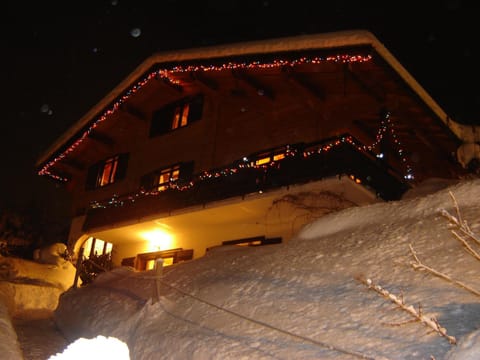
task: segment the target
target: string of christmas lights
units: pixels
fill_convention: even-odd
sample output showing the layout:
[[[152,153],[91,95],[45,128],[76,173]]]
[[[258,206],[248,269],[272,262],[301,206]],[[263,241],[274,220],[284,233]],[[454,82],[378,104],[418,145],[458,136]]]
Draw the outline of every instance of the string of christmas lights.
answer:
[[[103,202],[95,201],[90,204],[90,208],[105,208],[113,206],[123,206],[127,202],[132,203],[141,197],[157,196],[168,189],[183,191],[190,189],[198,183],[206,180],[229,176],[237,174],[243,169],[262,169],[266,171],[270,168],[277,167],[279,163],[288,158],[299,156],[299,150],[287,144],[284,153],[285,157],[277,161],[272,161],[260,165],[256,164],[256,159],[249,159],[245,157],[233,163],[227,168],[208,171],[204,171],[191,181],[185,184],[173,179],[165,187],[162,191],[155,190],[151,191],[147,191],[142,189],[135,194],[131,194],[122,198],[115,193],[111,199]],[[348,144],[359,151],[368,152],[372,152],[380,143],[387,133],[391,134],[394,142],[398,146],[397,152],[401,157],[403,163],[407,162],[403,155],[404,151],[396,136],[390,117],[390,113],[387,112],[382,118],[381,127],[377,132],[376,140],[370,145],[362,145],[357,143],[352,136],[346,135],[308,149],[301,152],[301,156],[305,159],[318,154],[327,153],[333,149],[343,145]],[[413,173],[411,167],[406,164],[406,173],[403,178],[410,180],[414,179]],[[358,183],[362,182],[351,174],[351,178]]]
[[[156,70],[150,73],[143,79],[134,85],[129,89],[107,110],[94,121],[86,131],[81,134],[79,138],[61,153],[48,162],[38,171],[38,175],[45,175],[61,182],[68,182],[68,178],[51,172],[50,168],[63,159],[81,145],[88,136],[100,123],[105,121],[120,108],[120,106],[124,103],[144,86],[153,79],[160,78],[174,85],[181,85],[181,82],[175,78],[175,74],[187,72],[202,72],[217,71],[239,69],[252,69],[259,68],[264,69],[288,66],[292,67],[297,65],[308,64],[318,64],[324,62],[347,63],[361,63],[370,61],[373,55],[359,55],[339,54],[333,56],[308,58],[306,57],[290,60],[278,59],[267,63],[263,63],[259,61],[247,62],[230,62],[219,65],[198,65],[176,66],[170,69],[162,69]]]

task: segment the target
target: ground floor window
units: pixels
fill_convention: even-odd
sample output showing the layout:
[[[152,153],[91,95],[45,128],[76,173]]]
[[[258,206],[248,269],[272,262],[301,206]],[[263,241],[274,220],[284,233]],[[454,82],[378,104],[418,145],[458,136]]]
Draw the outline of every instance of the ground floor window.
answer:
[[[226,245],[249,246],[261,246],[265,245],[278,244],[282,242],[282,238],[281,237],[271,238],[267,238],[264,236],[257,236],[255,237],[251,237],[224,241],[223,240],[222,245]]]
[[[97,238],[91,237],[83,244],[81,259],[79,259],[79,274],[83,284],[87,284],[93,281],[97,275],[103,272],[111,270],[112,266],[112,261],[111,257],[113,248],[113,244]]]
[[[189,260],[193,259],[193,249],[174,248],[174,249],[137,254],[135,257],[125,258],[122,261],[122,266],[130,266],[135,268],[136,270],[141,271],[150,270],[154,269],[156,260],[160,258],[163,259],[163,266],[169,266],[180,262]]]

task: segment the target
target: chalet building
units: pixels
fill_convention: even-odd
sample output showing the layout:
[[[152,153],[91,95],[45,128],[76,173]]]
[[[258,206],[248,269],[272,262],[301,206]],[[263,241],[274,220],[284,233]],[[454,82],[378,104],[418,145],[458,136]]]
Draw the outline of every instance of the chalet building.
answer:
[[[73,196],[72,222],[69,238],[70,248],[86,257],[109,255],[114,265],[129,265],[141,270],[151,268],[155,259],[162,257],[166,265],[203,256],[209,249],[224,245],[262,245],[287,242],[301,226],[327,213],[352,206],[399,199],[406,190],[431,177],[459,179],[469,172],[468,166],[475,160],[479,138],[466,127],[453,121],[382,44],[366,30],[293,37],[157,53],[147,59],[54,143],[37,161],[38,174],[66,184]]]

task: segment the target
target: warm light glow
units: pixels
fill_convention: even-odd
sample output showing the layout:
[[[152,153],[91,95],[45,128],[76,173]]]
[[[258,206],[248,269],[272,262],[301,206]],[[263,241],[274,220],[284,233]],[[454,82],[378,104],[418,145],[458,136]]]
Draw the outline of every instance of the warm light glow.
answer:
[[[175,165],[174,167],[168,168],[162,170],[158,177],[157,184],[158,184],[157,189],[159,191],[163,191],[169,188],[170,184],[175,181],[179,179],[180,171],[180,167],[179,165]]]
[[[103,186],[112,183],[114,180],[117,169],[118,161],[118,156],[114,156],[116,157],[111,158],[106,161],[100,178],[99,178],[98,186]]]
[[[257,165],[257,166],[266,164],[270,163],[270,157],[264,157],[266,158],[262,158],[255,161],[255,165]]]
[[[330,62],[346,64],[353,63],[362,63],[372,61],[372,55],[361,55],[339,54],[333,56],[308,58],[304,57],[292,60],[278,59],[265,63],[258,61],[254,61],[250,63],[242,62],[238,63],[234,62],[230,62],[219,65],[198,65],[176,66],[170,69],[160,69],[152,72],[131,87],[108,109],[91,124],[86,131],[81,134],[78,139],[71,144],[66,150],[58,154],[44,165],[38,172],[39,175],[47,175],[58,181],[66,182],[70,180],[67,177],[52,173],[49,169],[69,154],[76,150],[96,127],[102,122],[110,118],[111,115],[118,111],[125,102],[149,82],[154,79],[162,79],[174,85],[181,85],[181,81],[174,76],[177,74],[195,72],[202,72],[219,71],[241,69],[259,69],[282,68],[288,66],[292,67],[304,64],[319,64],[323,62]]]
[[[172,235],[160,229],[156,229],[140,233],[140,236],[144,239],[148,241],[147,251],[154,251],[165,250],[173,248],[174,240]]]
[[[84,248],[83,256],[86,258],[89,258],[94,255],[98,255],[109,254],[111,253],[113,248],[113,244],[102,240],[91,237],[89,237],[83,246]]]

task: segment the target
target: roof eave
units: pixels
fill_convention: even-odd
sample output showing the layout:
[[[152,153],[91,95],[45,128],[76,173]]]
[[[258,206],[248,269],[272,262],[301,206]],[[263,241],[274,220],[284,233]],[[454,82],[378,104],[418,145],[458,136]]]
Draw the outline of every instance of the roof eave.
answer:
[[[314,50],[355,46],[371,46],[387,62],[438,117],[449,127],[456,136],[463,140],[469,133],[459,124],[452,120],[400,63],[372,33],[366,30],[351,30],[338,32],[271,39],[212,46],[163,52],[152,55],[143,62],[129,75],[56,140],[38,159],[35,165],[39,168],[47,162],[60,148],[66,144],[106,108],[123,94],[155,65],[166,63],[170,63],[217,58],[258,54],[267,54],[291,51]]]

